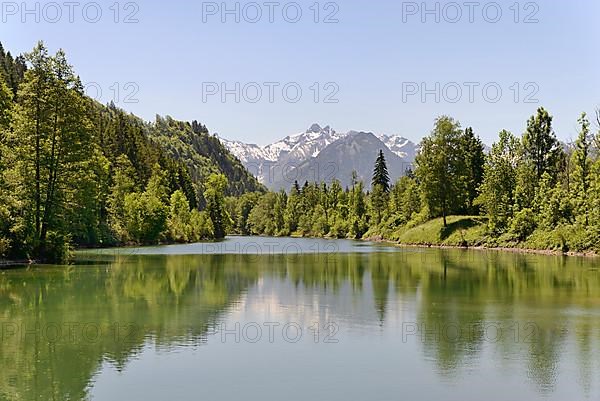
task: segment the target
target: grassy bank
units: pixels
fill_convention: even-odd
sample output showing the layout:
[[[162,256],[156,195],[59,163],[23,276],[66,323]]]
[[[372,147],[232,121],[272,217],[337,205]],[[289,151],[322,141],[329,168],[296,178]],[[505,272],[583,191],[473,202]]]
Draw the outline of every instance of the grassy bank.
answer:
[[[405,227],[391,232],[373,232],[367,233],[367,239],[391,241],[401,245],[416,246],[490,248],[511,251],[530,251],[538,253],[555,253],[585,255],[598,255],[599,247],[597,243],[586,242],[585,238],[589,237],[584,228],[578,229],[572,226],[561,226],[549,231],[537,230],[525,240],[520,240],[508,234],[497,237],[489,235],[487,224],[487,218],[479,216],[449,216],[445,228],[441,217],[418,225]]]
[[[466,246],[471,247],[485,245],[485,240],[487,219],[479,217],[472,217],[452,216],[447,219],[447,226],[444,228],[443,219],[435,219],[411,228],[405,228],[393,233],[392,239],[400,243],[410,245]]]

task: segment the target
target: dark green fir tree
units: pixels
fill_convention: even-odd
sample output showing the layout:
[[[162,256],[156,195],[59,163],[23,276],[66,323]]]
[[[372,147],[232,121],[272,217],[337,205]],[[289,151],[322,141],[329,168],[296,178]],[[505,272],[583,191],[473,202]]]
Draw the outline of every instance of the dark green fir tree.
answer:
[[[390,189],[390,179],[383,150],[380,150],[377,158],[375,164],[372,181],[372,187],[378,185],[382,188],[383,192],[388,193]]]

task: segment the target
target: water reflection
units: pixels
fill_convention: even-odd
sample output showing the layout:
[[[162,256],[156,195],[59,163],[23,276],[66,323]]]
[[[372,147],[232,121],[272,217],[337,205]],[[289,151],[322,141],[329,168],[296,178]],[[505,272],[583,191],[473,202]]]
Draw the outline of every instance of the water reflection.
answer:
[[[560,380],[570,380],[571,373],[562,368],[572,362],[577,366],[575,390],[586,397],[598,391],[600,328],[600,276],[593,260],[512,254],[435,250],[410,250],[392,253],[276,255],[104,255],[90,264],[73,267],[49,267],[0,272],[0,400],[86,400],[93,390],[93,379],[107,364],[125,373],[132,360],[138,358],[148,344],[158,349],[173,350],[204,345],[221,322],[233,316],[252,313],[284,321],[336,321],[350,339],[355,332],[389,345],[390,353],[400,345],[414,348],[436,373],[429,380],[457,381],[458,377],[492,363],[493,370],[517,377],[522,375],[542,397],[553,393]]]

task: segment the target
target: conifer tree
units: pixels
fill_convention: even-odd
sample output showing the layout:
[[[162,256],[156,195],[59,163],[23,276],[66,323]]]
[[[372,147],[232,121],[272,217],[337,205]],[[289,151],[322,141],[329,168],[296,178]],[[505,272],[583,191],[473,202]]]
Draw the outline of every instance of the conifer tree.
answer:
[[[467,203],[466,207],[469,214],[477,214],[478,210],[473,204],[478,195],[479,188],[483,180],[485,159],[484,148],[483,144],[480,138],[474,134],[473,129],[469,127],[465,130],[462,141],[465,169],[464,172],[464,181]]]
[[[388,193],[390,188],[390,179],[383,150],[380,150],[375,163],[372,180],[372,187],[379,185],[384,193]]]

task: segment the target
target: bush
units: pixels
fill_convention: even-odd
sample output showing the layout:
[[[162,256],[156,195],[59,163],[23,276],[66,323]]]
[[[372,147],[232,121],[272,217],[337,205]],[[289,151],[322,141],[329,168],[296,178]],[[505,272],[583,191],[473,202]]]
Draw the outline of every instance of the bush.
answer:
[[[336,212],[330,218],[331,222],[331,226],[328,236],[341,239],[346,237],[348,233],[349,229],[349,224],[347,219],[343,218],[340,214]]]
[[[46,241],[44,244],[44,262],[65,263],[71,259],[72,255],[71,239],[70,235],[67,235],[53,231],[49,231],[47,235]]]
[[[536,226],[536,220],[534,214],[532,210],[528,208],[524,208],[516,214],[512,220],[509,232],[514,235],[519,241],[523,241],[527,239],[535,230]]]
[[[166,230],[166,226],[168,210],[159,198],[146,192],[141,194],[137,193],[132,193],[125,196],[125,217],[127,230],[131,239],[137,242],[146,243],[155,243],[159,241],[162,233]]]
[[[182,191],[178,190],[171,195],[170,202],[170,211],[167,225],[169,228],[170,238],[174,241],[184,243],[189,241],[191,229],[191,217],[189,204],[185,195]]]
[[[214,239],[214,229],[211,218],[206,211],[199,212],[199,211],[194,209],[191,213],[190,223],[191,227],[191,239],[195,241]]]
[[[594,240],[595,236],[592,230],[584,225],[578,224],[572,225],[559,225],[553,232],[554,243],[560,245],[560,249],[564,251],[576,251],[580,252],[594,249]]]
[[[0,258],[6,258],[10,249],[10,240],[6,238],[2,237],[0,237]]]

